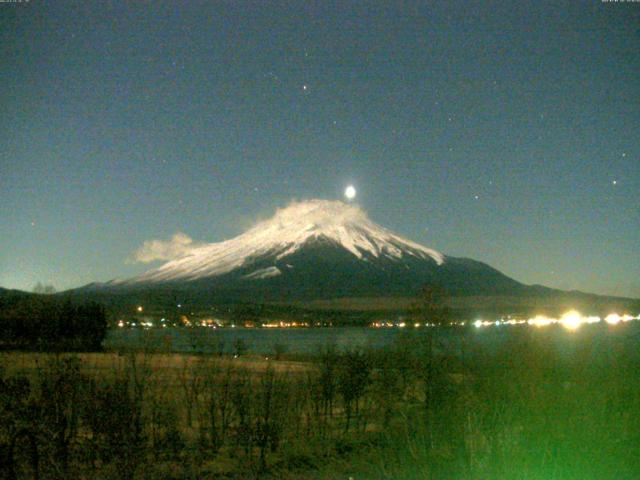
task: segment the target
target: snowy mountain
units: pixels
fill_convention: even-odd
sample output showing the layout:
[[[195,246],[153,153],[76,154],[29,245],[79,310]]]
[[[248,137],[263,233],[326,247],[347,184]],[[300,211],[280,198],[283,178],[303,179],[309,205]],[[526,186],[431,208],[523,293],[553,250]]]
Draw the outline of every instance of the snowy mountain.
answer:
[[[238,268],[249,266],[261,257],[267,256],[273,259],[274,265],[258,269],[245,276],[250,279],[259,279],[271,277],[282,273],[275,264],[316,241],[323,241],[345,250],[360,260],[384,257],[397,260],[407,256],[442,264],[445,257],[440,253],[400,237],[372,222],[358,206],[337,201],[312,200],[304,202],[297,202],[277,211],[274,217],[257,225],[243,234],[230,240],[197,248],[185,257],[170,262],[129,281],[128,283],[179,281],[189,281],[226,274]]]
[[[518,294],[526,287],[487,265],[473,260],[450,257],[395,234],[370,220],[359,206],[338,201],[311,200],[292,203],[285,208],[279,209],[274,216],[233,239],[191,248],[180,257],[132,279],[92,285],[85,288],[114,291],[187,290],[212,298],[235,298],[251,300],[283,300],[361,296],[413,296],[426,283],[439,283],[455,295]]]

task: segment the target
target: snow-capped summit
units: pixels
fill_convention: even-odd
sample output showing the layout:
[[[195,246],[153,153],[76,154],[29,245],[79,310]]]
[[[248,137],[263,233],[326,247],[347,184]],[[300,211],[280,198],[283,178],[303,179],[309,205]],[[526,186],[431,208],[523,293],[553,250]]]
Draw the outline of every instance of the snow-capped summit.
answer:
[[[271,219],[261,222],[246,232],[232,239],[195,248],[183,257],[169,262],[125,283],[187,281],[223,275],[241,267],[248,268],[254,262],[258,268],[245,274],[247,279],[262,279],[279,275],[281,270],[276,263],[297,252],[310,243],[321,242],[343,249],[359,260],[386,258],[398,260],[409,257],[430,261],[442,266],[446,258],[440,253],[397,235],[371,221],[359,206],[338,201],[318,200],[292,202],[288,207],[279,209]],[[263,266],[264,262],[255,261],[266,257],[272,259],[271,265]]]
[[[404,238],[373,222],[358,205],[339,201],[310,200],[295,202],[277,210],[273,217],[256,225],[241,235],[223,242],[207,244],[194,243],[185,235],[175,235],[172,239],[178,248],[170,249],[174,259],[159,267],[128,280],[91,285],[78,290],[103,295],[153,295],[191,298],[206,303],[217,301],[270,302],[287,302],[293,300],[354,297],[408,297],[416,295],[424,285],[437,283],[453,295],[517,295],[528,291],[525,286],[486,264],[470,259],[451,257]]]
[[[561,303],[576,293],[556,291],[545,287],[524,285],[486,264],[472,259],[448,256],[401,237],[371,221],[358,205],[338,201],[310,200],[292,203],[276,212],[272,218],[262,222],[235,238],[218,243],[206,244],[195,243],[185,234],[174,235],[167,249],[162,241],[144,242],[149,249],[136,253],[145,259],[162,257],[174,259],[157,268],[129,280],[90,284],[70,292],[74,294],[116,304],[140,304],[144,302],[166,306],[178,301],[201,307],[238,302],[242,304],[282,305],[300,301],[331,299],[354,299],[355,303],[349,301],[337,303],[345,306],[357,304],[357,298],[414,298],[425,285],[439,285],[453,297],[466,297],[465,304],[477,297],[505,298],[504,308],[511,312],[514,304],[510,299],[519,297],[525,300],[556,297]],[[390,306],[395,310],[397,305],[391,301]]]

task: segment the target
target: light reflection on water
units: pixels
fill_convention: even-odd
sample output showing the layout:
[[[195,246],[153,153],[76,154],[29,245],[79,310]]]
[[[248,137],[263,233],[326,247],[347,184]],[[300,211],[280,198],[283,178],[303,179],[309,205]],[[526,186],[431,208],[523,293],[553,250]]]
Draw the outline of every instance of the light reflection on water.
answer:
[[[250,354],[272,354],[276,345],[284,345],[287,352],[297,354],[314,353],[324,346],[335,345],[337,349],[356,348],[380,348],[392,345],[397,338],[418,339],[432,333],[436,337],[439,350],[456,355],[463,349],[471,353],[476,347],[488,352],[495,351],[506,342],[525,337],[531,337],[547,341],[562,353],[570,355],[575,349],[588,344],[598,349],[608,349],[611,344],[622,340],[632,342],[640,346],[640,321],[622,325],[611,325],[603,324],[585,325],[577,331],[568,331],[557,324],[543,329],[533,328],[527,325],[486,329],[478,329],[471,326],[466,327],[433,328],[427,329],[404,329],[392,328],[380,329],[364,327],[302,328],[263,329],[257,328],[222,328],[218,329],[204,328],[128,329],[110,329],[104,344],[107,349],[144,349],[179,352],[218,353],[221,349],[226,353],[234,353],[234,343],[240,338],[245,344]]]

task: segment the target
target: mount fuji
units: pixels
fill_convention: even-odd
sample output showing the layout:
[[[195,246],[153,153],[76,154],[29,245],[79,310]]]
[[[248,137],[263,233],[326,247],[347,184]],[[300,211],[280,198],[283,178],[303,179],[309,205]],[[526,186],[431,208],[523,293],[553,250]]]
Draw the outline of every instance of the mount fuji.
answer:
[[[249,301],[279,301],[378,296],[393,297],[406,297],[415,295],[425,283],[437,283],[453,295],[518,295],[530,288],[510,278],[488,265],[471,259],[451,257],[402,237],[371,221],[358,205],[338,201],[310,200],[293,203],[277,211],[273,217],[230,240],[194,247],[180,257],[134,278],[85,286],[83,290],[97,290],[113,292],[187,290],[212,299],[243,299]]]

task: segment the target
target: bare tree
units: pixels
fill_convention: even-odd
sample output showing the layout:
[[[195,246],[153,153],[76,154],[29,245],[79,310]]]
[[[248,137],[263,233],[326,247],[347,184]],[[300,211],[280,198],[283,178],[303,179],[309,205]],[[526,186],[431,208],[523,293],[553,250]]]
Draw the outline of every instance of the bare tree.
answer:
[[[412,310],[414,314],[414,318],[419,322],[430,325],[437,326],[449,325],[451,322],[450,310],[448,304],[449,296],[446,290],[440,284],[425,284],[421,289],[418,296],[414,302]]]
[[[346,417],[345,427],[345,431],[349,430],[351,419],[355,410],[357,416],[359,413],[359,400],[363,396],[370,381],[370,373],[371,369],[369,360],[363,352],[355,350],[345,352],[340,357],[340,361],[337,378],[337,387],[343,399]]]
[[[441,375],[435,357],[436,328],[451,325],[451,317],[448,305],[448,295],[445,289],[437,284],[427,284],[422,287],[413,307],[414,318],[428,327],[425,331],[424,342],[417,370],[418,376],[422,379],[424,387],[424,397],[425,417],[431,441],[433,443],[434,417],[434,412],[437,390]]]

